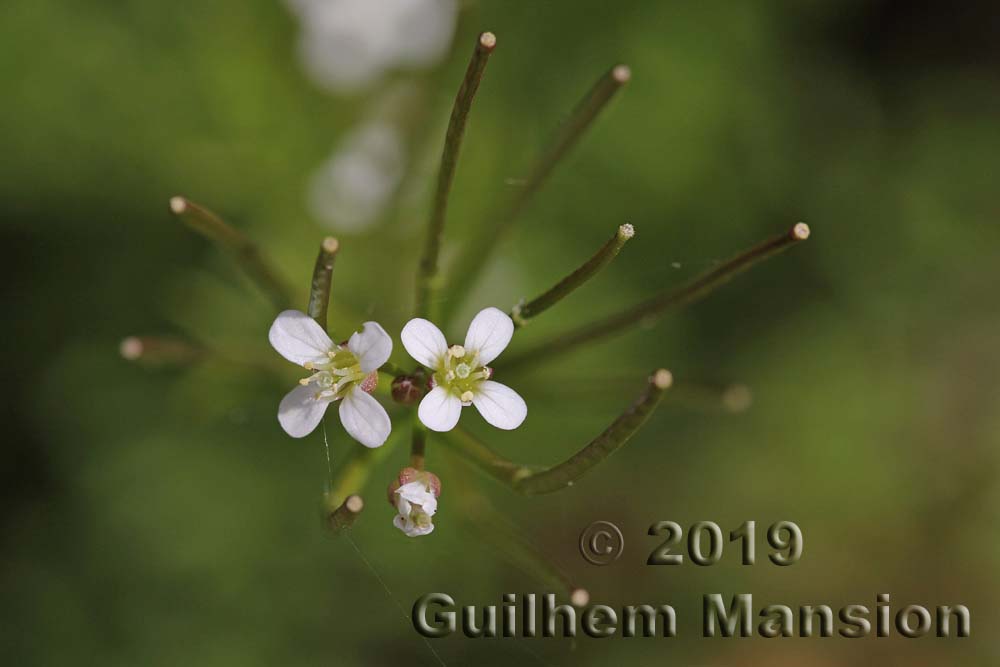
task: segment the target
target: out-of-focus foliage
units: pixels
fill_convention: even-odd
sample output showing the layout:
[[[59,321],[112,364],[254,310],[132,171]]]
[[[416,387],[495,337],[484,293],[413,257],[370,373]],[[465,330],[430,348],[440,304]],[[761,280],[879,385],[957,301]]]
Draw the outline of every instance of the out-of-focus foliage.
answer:
[[[478,642],[455,638],[434,643],[446,663],[648,664],[651,660],[723,666],[741,658],[780,664],[995,664],[987,630],[997,624],[1000,407],[997,309],[1000,124],[998,13],[993,3],[813,2],[464,2],[452,54],[436,71],[398,72],[352,97],[332,97],[311,85],[296,57],[297,21],[280,2],[126,2],[7,0],[0,8],[0,232],[5,250],[5,461],[3,477],[2,649],[10,664],[130,665],[435,664],[405,617],[418,594],[444,590],[464,604],[498,604],[502,591],[542,592],[543,587],[469,532],[455,488],[460,477],[475,485],[599,600],[613,605],[672,602],[684,616],[675,640]],[[412,309],[412,277],[446,116],[476,35],[487,28],[499,38],[471,118],[449,213],[447,259],[463,241],[481,233],[554,128],[597,76],[616,61],[630,64],[634,78],[537,198],[451,327],[455,336],[482,305],[506,307],[547,287],[595,249],[622,222],[634,223],[638,234],[608,271],[518,335],[512,349],[680,282],[764,236],[805,219],[814,238],[656,326],[504,379],[529,401],[529,419],[516,433],[488,432],[471,412],[463,418],[507,457],[533,463],[555,463],[600,430],[637,394],[649,368],[669,366],[679,381],[747,382],[755,391],[753,409],[739,415],[669,399],[630,445],[569,491],[539,498],[518,499],[430,444],[427,461],[445,486],[431,538],[407,539],[394,529],[382,490],[407,459],[402,447],[390,453],[365,491],[369,504],[350,541],[328,539],[316,518],[326,472],[321,434],[296,442],[281,434],[274,412],[295,370],[276,364],[265,338],[273,311],[226,258],[170,220],[165,202],[179,192],[216,210],[263,244],[305,299],[316,245],[326,231],[307,211],[311,174],[371,109],[383,88],[405,80],[421,89],[408,117],[412,159],[397,202],[377,227],[341,237],[330,322],[348,331],[359,314],[377,319],[395,336]],[[701,593],[751,591],[771,602],[873,603],[875,592],[890,592],[899,603],[967,604],[974,610],[972,640],[725,642],[697,638]],[[720,522],[796,520],[805,532],[806,555],[796,567],[648,568],[646,526],[658,519]],[[124,334],[189,334],[251,365],[212,361],[187,370],[147,372],[116,355]],[[581,528],[595,519],[616,520],[626,533],[626,555],[615,568],[587,568],[574,547]],[[335,465],[358,445],[330,429]]]

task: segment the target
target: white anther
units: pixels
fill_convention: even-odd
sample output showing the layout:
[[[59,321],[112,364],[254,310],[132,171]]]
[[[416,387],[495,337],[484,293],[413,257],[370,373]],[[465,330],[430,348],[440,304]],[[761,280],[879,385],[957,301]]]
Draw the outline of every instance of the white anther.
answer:
[[[454,358],[461,358],[465,356],[466,352],[465,348],[460,345],[453,345],[448,351],[450,355]]]
[[[474,395],[472,391],[466,391],[460,396],[460,400],[464,403],[469,403],[473,401]]]

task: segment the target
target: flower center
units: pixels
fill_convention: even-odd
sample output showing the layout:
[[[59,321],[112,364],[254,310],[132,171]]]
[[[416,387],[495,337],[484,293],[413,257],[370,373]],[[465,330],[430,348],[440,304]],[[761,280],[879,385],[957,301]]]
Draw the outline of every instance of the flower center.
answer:
[[[423,528],[425,528],[432,524],[432,517],[424,511],[421,505],[415,504],[411,504],[411,510],[409,516],[409,520],[417,526]]]
[[[443,387],[460,398],[463,403],[467,404],[471,403],[480,383],[492,376],[492,369],[478,364],[478,353],[474,351],[470,352],[460,345],[454,345],[447,351],[433,375],[433,385]]]
[[[305,368],[315,371],[312,375],[299,381],[304,386],[315,385],[317,392],[315,398],[319,400],[327,400],[332,401],[341,399],[354,384],[360,383],[363,390],[369,391],[375,387],[368,387],[370,374],[364,373],[361,369],[359,360],[347,347],[338,345],[328,352],[329,361],[322,363],[306,362]]]

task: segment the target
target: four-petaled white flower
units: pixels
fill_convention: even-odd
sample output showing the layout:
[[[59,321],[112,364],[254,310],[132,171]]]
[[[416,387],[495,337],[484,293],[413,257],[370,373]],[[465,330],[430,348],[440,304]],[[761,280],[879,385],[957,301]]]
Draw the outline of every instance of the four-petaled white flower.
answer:
[[[398,488],[395,492],[395,506],[398,512],[393,521],[394,525],[410,537],[426,535],[434,530],[432,519],[437,507],[437,499],[427,484],[421,481],[413,481]]]
[[[442,432],[451,430],[457,423],[463,406],[474,405],[486,421],[492,425],[505,430],[516,429],[524,420],[528,411],[525,402],[513,389],[490,379],[493,371],[487,366],[508,346],[514,331],[514,325],[510,317],[499,309],[490,307],[477,314],[470,325],[463,345],[448,346],[445,338],[439,328],[426,319],[416,318],[409,321],[401,331],[401,340],[408,353],[417,361],[432,371],[431,390],[422,400],[418,409],[419,420],[430,429]]]
[[[388,501],[399,512],[393,519],[394,525],[410,537],[426,535],[434,530],[432,518],[437,508],[437,500],[441,493],[441,481],[436,475],[428,471],[407,467],[402,470],[388,487]]]
[[[278,419],[284,430],[293,437],[304,437],[313,431],[322,419],[329,403],[340,400],[339,413],[343,426],[352,437],[368,447],[378,447],[384,443],[391,430],[391,423],[385,410],[370,394],[378,383],[377,369],[388,360],[392,349],[392,339],[378,323],[369,321],[343,345],[335,344],[314,320],[300,311],[288,310],[279,314],[269,331],[269,340],[276,351],[287,359],[314,372],[283,398],[279,406]]]

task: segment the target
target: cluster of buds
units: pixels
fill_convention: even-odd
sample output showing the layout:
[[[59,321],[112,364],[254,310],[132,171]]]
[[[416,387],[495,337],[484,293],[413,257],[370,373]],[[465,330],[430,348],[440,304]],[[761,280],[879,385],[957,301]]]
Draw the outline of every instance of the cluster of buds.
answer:
[[[432,473],[408,467],[400,471],[399,476],[388,486],[388,500],[398,513],[392,523],[409,537],[427,535],[435,529],[431,519],[437,510],[437,500],[441,492],[441,484],[439,478]]]

